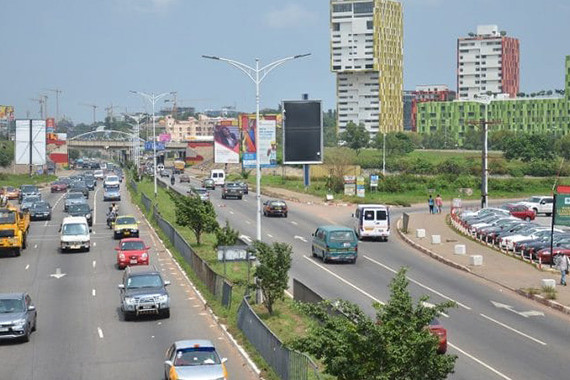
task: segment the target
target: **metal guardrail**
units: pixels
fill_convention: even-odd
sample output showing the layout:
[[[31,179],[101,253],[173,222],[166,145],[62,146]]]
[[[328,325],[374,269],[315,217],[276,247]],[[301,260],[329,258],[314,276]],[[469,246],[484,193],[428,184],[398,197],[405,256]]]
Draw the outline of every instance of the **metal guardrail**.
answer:
[[[142,193],[141,196],[141,200],[145,209],[146,213],[150,212],[152,204],[152,203],[151,199],[146,196],[146,194]]]
[[[237,325],[249,341],[282,380],[297,380],[320,379],[317,367],[307,355],[287,348],[283,343],[267,326],[257,315],[252,309],[246,295],[243,299],[238,310],[237,321]]]

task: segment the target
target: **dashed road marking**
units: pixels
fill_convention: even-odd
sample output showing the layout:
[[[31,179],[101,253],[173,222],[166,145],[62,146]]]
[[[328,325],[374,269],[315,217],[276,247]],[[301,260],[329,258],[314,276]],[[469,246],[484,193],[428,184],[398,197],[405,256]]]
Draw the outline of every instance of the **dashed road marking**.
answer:
[[[270,238],[273,238],[273,235],[272,235],[268,233],[267,232],[267,236]]]
[[[102,330],[99,326],[97,329],[98,334],[101,340],[102,339],[104,338],[104,335]]]
[[[246,224],[251,224],[251,221],[247,220],[246,219]]]
[[[294,221],[291,221],[291,224],[296,225],[298,225],[298,223]]]
[[[27,266],[26,264],[25,270],[28,270],[30,266],[29,263]]]
[[[474,361],[488,369],[500,377],[506,380],[512,380],[511,378],[505,375],[482,361],[462,350],[448,341],[448,345]]]
[[[37,249],[38,245],[36,243],[34,246],[34,249]]]
[[[93,247],[96,247],[96,242],[93,242]]]
[[[232,211],[229,212],[231,213],[229,214],[234,215],[234,212]]]
[[[95,297],[96,295],[96,289],[92,289],[92,296]]]
[[[497,324],[524,337],[525,337],[535,342],[544,346],[548,345],[546,343],[541,341],[522,332],[513,328],[494,319],[486,315],[482,314],[480,314],[480,315],[488,320]]]
[[[96,260],[93,260],[92,265],[93,268],[97,267],[96,266]]]

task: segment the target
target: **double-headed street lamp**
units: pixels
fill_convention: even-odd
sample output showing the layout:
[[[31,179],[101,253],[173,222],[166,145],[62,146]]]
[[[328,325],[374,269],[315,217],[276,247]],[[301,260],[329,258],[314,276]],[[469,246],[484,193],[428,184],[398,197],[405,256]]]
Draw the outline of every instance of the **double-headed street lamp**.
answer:
[[[153,93],[150,94],[138,91],[130,90],[131,93],[139,95],[150,102],[152,105],[152,111],[153,133],[153,166],[154,188],[154,197],[157,198],[157,163],[156,140],[155,115],[155,103],[162,98],[168,95],[174,94],[174,92],[169,92],[163,93],[156,95]]]
[[[234,60],[213,56],[202,55],[203,58],[216,60],[225,62],[237,68],[243,72],[255,83],[256,89],[256,130],[255,134],[256,148],[256,190],[257,212],[257,232],[256,239],[261,242],[261,176],[260,161],[259,140],[260,85],[262,81],[263,81],[270,71],[290,60],[305,57],[310,55],[310,53],[287,57],[270,63],[263,67],[259,68],[259,59],[256,58],[256,63],[255,68]]]

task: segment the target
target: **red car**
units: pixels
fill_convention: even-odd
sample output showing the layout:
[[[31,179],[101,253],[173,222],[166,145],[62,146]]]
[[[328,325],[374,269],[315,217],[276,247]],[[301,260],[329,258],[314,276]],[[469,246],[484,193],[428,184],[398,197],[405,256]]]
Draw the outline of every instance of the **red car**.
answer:
[[[62,192],[68,191],[67,190],[68,186],[66,182],[58,181],[51,183],[51,193]]]
[[[128,266],[141,265],[149,265],[149,255],[148,250],[151,248],[146,245],[142,239],[138,238],[127,238],[120,240],[119,245],[115,249],[117,252],[117,265],[119,269],[123,269]]]
[[[429,331],[435,336],[437,336],[439,340],[439,344],[437,350],[437,354],[445,354],[447,350],[447,331],[440,323],[438,319],[433,319],[428,327]]]
[[[528,221],[534,220],[536,216],[536,212],[532,209],[524,205],[520,204],[506,204],[500,207],[510,212],[512,216]]]
[[[549,264],[553,263],[550,248],[546,248],[539,251],[538,250],[537,258],[539,258],[542,264]],[[554,250],[554,255],[563,254],[569,257],[570,257],[570,248],[560,247],[555,247]]]
[[[270,200],[263,203],[263,216],[282,216],[286,218],[288,214],[288,208],[286,202],[281,200]]]

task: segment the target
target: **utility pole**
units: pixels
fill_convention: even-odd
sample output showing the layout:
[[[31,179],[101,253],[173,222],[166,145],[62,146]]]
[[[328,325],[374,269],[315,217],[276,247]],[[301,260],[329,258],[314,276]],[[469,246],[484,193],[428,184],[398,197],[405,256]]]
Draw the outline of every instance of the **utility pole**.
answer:
[[[46,91],[50,91],[55,93],[56,95],[56,116],[55,121],[56,127],[59,120],[59,96],[63,91],[57,88],[53,88],[55,89],[46,89]]]

